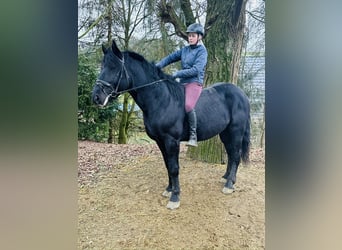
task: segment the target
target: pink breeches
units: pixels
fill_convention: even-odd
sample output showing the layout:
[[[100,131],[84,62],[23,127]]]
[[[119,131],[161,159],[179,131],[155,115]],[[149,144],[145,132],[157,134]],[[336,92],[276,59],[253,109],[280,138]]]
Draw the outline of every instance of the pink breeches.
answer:
[[[193,82],[185,85],[185,110],[187,113],[194,109],[195,106],[200,96],[202,90],[202,86],[195,82]]]

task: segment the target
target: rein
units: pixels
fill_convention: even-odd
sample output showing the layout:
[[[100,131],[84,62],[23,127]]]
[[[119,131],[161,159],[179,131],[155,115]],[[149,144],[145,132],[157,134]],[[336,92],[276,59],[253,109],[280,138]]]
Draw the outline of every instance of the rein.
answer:
[[[97,86],[98,85],[103,86],[103,85],[108,87],[112,89],[112,92],[108,95],[110,96],[120,95],[120,94],[125,93],[127,92],[136,90],[142,88],[153,85],[166,80],[170,80],[168,79],[162,79],[152,82],[149,83],[144,85],[131,88],[121,91],[117,91],[118,87],[115,91],[113,88],[111,84],[105,81],[98,79],[96,81]]]
[[[110,97],[114,97],[127,92],[132,91],[149,86],[153,85],[166,80],[170,81],[170,79],[162,79],[155,81],[149,83],[144,85],[131,88],[122,91],[118,91],[122,77],[123,74],[122,73],[124,70],[127,82],[129,82],[129,76],[126,69],[124,60],[124,56],[122,59],[118,58],[122,64],[122,67],[119,74],[120,74],[118,81],[118,83],[115,90],[113,87],[110,83],[103,80],[99,79],[96,80],[96,85],[99,85],[104,93],[107,95],[106,99],[108,99]],[[109,94],[102,88],[105,87],[103,86],[108,87],[111,89],[111,93]]]

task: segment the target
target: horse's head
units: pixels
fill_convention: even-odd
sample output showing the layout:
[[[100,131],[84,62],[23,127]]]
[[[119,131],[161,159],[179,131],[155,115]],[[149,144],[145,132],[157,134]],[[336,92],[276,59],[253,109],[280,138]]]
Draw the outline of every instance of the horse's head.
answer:
[[[128,73],[126,69],[123,55],[119,49],[114,41],[113,42],[111,48],[106,48],[102,44],[102,48],[104,55],[101,67],[101,71],[92,92],[92,101],[97,105],[102,106],[106,106],[109,102],[111,100],[115,99],[121,92],[129,87],[129,78]]]

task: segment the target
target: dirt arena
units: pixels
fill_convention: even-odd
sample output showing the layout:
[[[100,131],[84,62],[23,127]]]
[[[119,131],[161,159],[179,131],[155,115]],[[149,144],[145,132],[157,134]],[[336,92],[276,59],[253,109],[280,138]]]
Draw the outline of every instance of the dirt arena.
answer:
[[[185,155],[186,147],[181,146],[180,166],[181,206],[175,210],[167,210],[166,205],[169,200],[161,195],[167,184],[168,180],[161,154],[155,144],[139,145],[118,145],[79,141],[78,147],[79,179],[79,198],[78,249],[265,249],[265,177],[264,152],[260,149],[251,149],[249,166],[240,165],[237,175],[236,191],[229,195],[224,195],[221,191],[224,185],[220,180],[225,171],[226,165],[210,164],[188,159]]]

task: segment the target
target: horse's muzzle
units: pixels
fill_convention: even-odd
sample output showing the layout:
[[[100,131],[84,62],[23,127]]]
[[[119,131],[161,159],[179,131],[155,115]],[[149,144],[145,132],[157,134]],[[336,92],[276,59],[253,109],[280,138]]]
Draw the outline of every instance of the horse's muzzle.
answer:
[[[92,97],[92,101],[94,104],[99,106],[103,104],[102,103],[101,99],[99,95],[93,92]]]
[[[94,104],[98,106],[102,106],[103,105],[98,96],[95,96],[94,100],[93,101]]]

